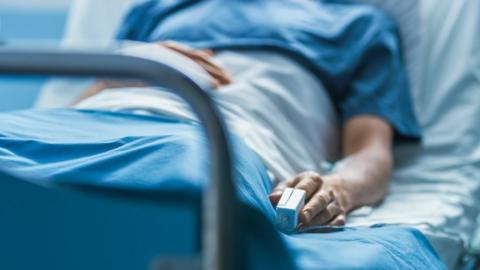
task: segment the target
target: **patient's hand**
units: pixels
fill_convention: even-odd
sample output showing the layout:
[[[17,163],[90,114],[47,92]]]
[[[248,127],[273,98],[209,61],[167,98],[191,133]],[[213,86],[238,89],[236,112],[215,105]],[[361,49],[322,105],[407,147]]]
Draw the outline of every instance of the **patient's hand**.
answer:
[[[297,176],[291,180],[280,183],[274,190],[269,197],[273,205],[276,205],[280,199],[284,189],[288,187],[306,190],[306,203],[300,214],[300,223],[299,227],[317,226],[324,225],[341,226],[345,225],[348,208],[348,198],[346,190],[343,186],[342,182],[339,176],[334,175],[322,176],[313,172],[306,172]]]
[[[333,174],[322,176],[313,172],[303,173],[291,180],[280,184],[269,197],[274,206],[278,202],[286,186],[306,190],[307,202],[300,215],[300,219],[304,226],[327,225],[344,225],[346,221],[346,214],[355,209],[367,205],[378,203],[384,198],[387,193],[389,181],[393,166],[393,155],[392,151],[393,129],[387,120],[373,115],[358,115],[347,120],[342,127],[343,138],[342,145],[344,159],[342,160],[343,165],[335,169]]]
[[[202,67],[212,77],[213,81],[213,85],[217,88],[223,85],[227,85],[231,83],[230,77],[224,68],[215,63],[212,59],[213,51],[206,49],[201,50],[197,49],[193,49],[179,43],[171,41],[168,41],[159,43],[160,45],[172,50],[185,56],[191,59]]]
[[[202,67],[211,77],[214,88],[217,88],[221,86],[230,84],[231,80],[226,70],[217,64],[212,59],[213,51],[207,49],[201,50],[189,48],[179,43],[171,41],[158,43],[158,44],[183,55],[191,59]],[[98,80],[81,94],[82,95],[71,105],[75,105],[84,100],[101,92],[106,89],[132,87],[143,87],[148,86],[144,83],[139,81],[128,81],[102,80]]]

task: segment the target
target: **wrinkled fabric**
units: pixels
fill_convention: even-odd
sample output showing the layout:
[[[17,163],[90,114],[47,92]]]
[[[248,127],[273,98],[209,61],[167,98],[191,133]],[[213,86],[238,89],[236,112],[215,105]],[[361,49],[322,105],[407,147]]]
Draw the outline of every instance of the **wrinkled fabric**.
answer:
[[[0,114],[0,169],[34,181],[49,183],[57,181],[68,181],[86,183],[99,186],[119,187],[137,190],[159,190],[192,198],[199,198],[204,183],[208,180],[209,163],[206,148],[206,141],[199,126],[162,116],[144,116],[122,113],[66,110],[31,111]],[[438,257],[424,236],[418,230],[397,226],[376,226],[360,228],[347,228],[336,232],[324,234],[310,234],[282,235],[298,269],[444,269]],[[235,179],[239,196],[242,202],[259,210],[273,223],[274,210],[268,199],[271,183],[259,158],[237,138],[229,136],[234,152]],[[278,261],[283,258],[267,258]]]
[[[395,129],[397,138],[420,138],[420,130],[412,110],[407,77],[403,63],[400,43],[396,27],[387,16],[371,6],[358,4],[332,3],[320,1],[304,1],[282,0],[273,1],[255,0],[246,1],[236,0],[218,0],[204,1],[194,0],[172,1],[153,0],[137,6],[127,16],[118,34],[118,39],[152,42],[167,40],[174,40],[198,48],[212,48],[217,50],[232,49],[260,49],[277,50],[287,54],[306,66],[321,80],[328,90],[344,121],[358,115],[371,114],[386,118]]]
[[[263,51],[224,51],[216,54],[214,59],[235,80],[228,85],[222,86],[215,91],[207,91],[220,111],[229,130],[241,138],[262,160],[272,175],[272,181],[277,182],[289,179],[304,171],[323,171],[322,162],[339,159],[340,137],[336,111],[322,84],[309,72],[296,62],[281,54]],[[118,111],[125,110],[141,110],[147,113],[169,115],[194,121],[198,121],[188,104],[178,96],[168,91],[151,87],[121,88],[104,90],[100,93],[77,104],[76,108],[82,109]],[[132,55],[155,59],[160,58],[167,59],[182,58],[167,55],[178,53],[164,49],[158,52],[157,45],[148,45],[134,48]],[[188,70],[177,64],[179,71],[189,74],[204,72],[203,68],[194,63],[189,65],[184,61],[177,61],[188,65]],[[195,79],[198,75],[189,77]]]

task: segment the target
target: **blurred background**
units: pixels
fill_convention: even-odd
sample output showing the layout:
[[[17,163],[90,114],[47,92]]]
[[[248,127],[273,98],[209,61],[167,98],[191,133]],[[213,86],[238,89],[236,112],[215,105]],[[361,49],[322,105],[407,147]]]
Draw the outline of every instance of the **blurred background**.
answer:
[[[71,0],[0,0],[0,41],[5,40],[27,39],[30,44],[34,46],[36,42],[41,43],[45,40],[59,40],[63,34],[69,4]],[[0,76],[0,87],[1,93],[7,98],[0,98],[0,111],[28,108],[32,106],[39,90],[46,81],[42,78],[32,78],[19,80],[13,77]]]

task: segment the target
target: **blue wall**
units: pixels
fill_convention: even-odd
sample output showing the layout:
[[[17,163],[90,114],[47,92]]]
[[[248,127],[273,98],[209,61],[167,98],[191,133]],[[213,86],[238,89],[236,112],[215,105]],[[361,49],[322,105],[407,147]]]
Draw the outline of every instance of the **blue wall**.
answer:
[[[0,40],[19,39],[29,39],[28,43],[35,47],[35,40],[41,43],[40,39],[58,39],[62,38],[66,17],[66,10],[43,10],[39,11],[31,10],[0,9]],[[39,90],[45,81],[44,79],[34,78],[23,79],[2,76],[0,79],[0,111],[30,108],[32,106]]]

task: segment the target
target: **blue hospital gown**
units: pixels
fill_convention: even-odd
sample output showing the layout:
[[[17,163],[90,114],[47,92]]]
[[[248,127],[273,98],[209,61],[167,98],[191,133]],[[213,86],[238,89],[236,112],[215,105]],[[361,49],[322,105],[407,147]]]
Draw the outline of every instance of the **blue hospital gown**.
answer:
[[[156,0],[146,2],[136,7],[129,13],[119,31],[118,38],[123,39],[150,42],[166,40],[174,40],[197,48],[228,49],[262,49],[277,50],[292,57],[310,69],[325,85],[344,122],[355,115],[369,114],[384,118],[394,127],[396,139],[419,139],[420,129],[413,112],[408,82],[402,59],[402,53],[396,27],[389,18],[375,8],[365,5],[338,3],[334,1],[254,0],[180,0],[176,1]]]

